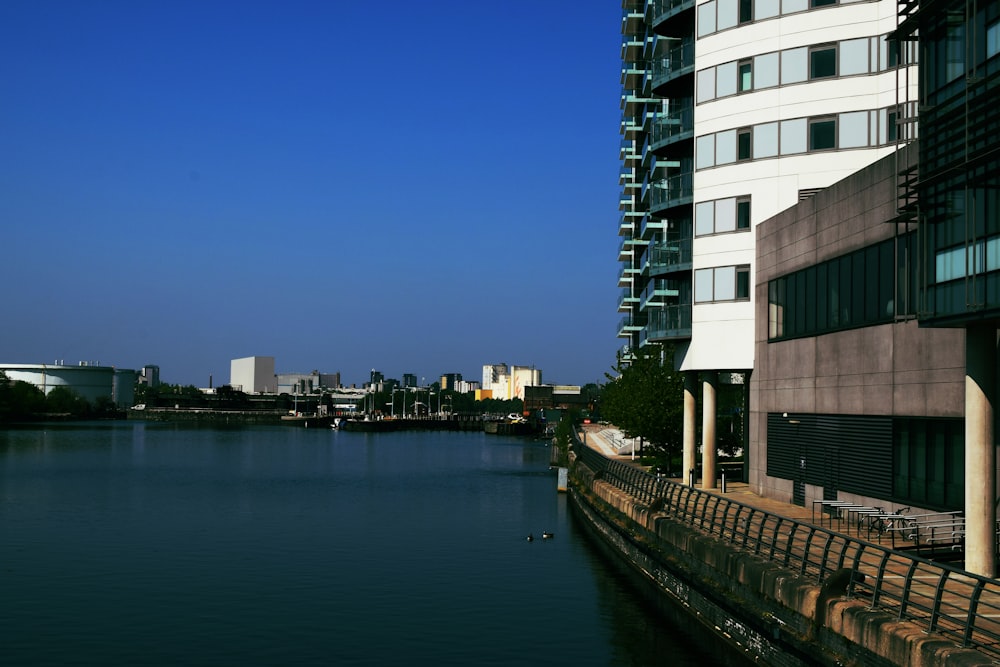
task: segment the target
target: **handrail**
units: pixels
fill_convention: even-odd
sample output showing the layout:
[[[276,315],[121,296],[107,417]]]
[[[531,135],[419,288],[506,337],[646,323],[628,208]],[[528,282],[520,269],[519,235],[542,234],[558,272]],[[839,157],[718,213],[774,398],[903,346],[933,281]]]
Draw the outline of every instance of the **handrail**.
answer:
[[[958,646],[975,649],[994,659],[1000,659],[1000,580],[979,576],[951,566],[817,526],[764,511],[715,493],[711,493],[648,473],[637,467],[607,457],[574,437],[573,450],[577,458],[600,478],[648,506],[656,504],[658,512],[757,556],[792,569],[820,583],[834,571],[850,567],[852,576],[848,594],[867,600],[871,609],[881,609],[952,639]]]

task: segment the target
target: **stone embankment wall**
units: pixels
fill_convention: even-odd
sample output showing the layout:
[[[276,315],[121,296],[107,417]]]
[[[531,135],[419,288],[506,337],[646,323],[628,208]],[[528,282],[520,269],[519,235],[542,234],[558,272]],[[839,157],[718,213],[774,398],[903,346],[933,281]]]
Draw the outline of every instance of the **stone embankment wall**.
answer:
[[[921,628],[884,611],[870,609],[865,600],[845,598],[845,581],[835,573],[822,585],[673,520],[655,506],[647,507],[614,486],[595,477],[593,472],[578,460],[572,464],[570,498],[592,535],[631,571],[632,578],[651,596],[685,611],[752,663],[782,666],[809,665],[849,665],[877,667],[895,665],[926,667],[989,665],[993,662],[976,651],[960,648],[945,639],[926,634]]]

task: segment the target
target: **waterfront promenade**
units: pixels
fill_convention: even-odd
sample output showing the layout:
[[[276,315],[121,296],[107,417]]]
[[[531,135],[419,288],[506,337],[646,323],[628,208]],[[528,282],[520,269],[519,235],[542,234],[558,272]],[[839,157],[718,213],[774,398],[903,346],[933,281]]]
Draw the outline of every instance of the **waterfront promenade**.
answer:
[[[1000,581],[974,576],[961,569],[960,553],[944,554],[946,561],[931,560],[896,535],[863,530],[862,516],[826,511],[814,504],[804,507],[754,494],[745,482],[727,484],[726,492],[693,488],[675,480],[648,475],[617,436],[613,427],[588,425],[578,432],[581,453],[591,450],[601,456],[587,455],[587,466],[599,468],[600,478],[634,499],[636,505],[671,518],[721,542],[789,570],[819,591],[835,572],[851,572],[849,581],[833,596],[814,603],[813,618],[823,616],[829,629],[851,635],[850,625],[865,625],[863,634],[878,636],[873,641],[896,646],[881,655],[949,654],[964,665],[997,663],[1000,659]],[[895,664],[911,664],[909,660],[889,658]]]

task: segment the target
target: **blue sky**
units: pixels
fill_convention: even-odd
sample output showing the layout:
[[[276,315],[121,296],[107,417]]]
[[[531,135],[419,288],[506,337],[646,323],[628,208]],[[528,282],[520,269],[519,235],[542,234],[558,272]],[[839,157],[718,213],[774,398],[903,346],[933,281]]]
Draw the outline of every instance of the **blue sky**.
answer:
[[[620,5],[612,2],[282,2],[7,0],[0,4],[0,279],[3,285],[0,363],[97,362],[129,369],[157,363],[165,382],[200,385],[228,383],[231,358],[274,355],[278,372],[341,372],[344,384],[365,382],[372,367],[394,378],[410,373],[429,378],[455,372],[480,380],[482,364],[499,363],[540,367],[545,382],[573,384],[601,381],[614,362],[616,314]]]

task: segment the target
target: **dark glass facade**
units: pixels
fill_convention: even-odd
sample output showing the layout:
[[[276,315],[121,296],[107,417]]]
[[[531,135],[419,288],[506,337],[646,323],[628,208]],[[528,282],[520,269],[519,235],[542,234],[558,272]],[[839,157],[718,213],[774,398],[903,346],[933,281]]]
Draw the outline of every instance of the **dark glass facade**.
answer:
[[[923,287],[920,316],[923,323],[943,325],[960,325],[974,320],[1000,318],[1000,155],[997,151],[1000,127],[1000,2],[972,3],[949,1],[932,3],[909,18],[908,28],[919,31],[921,47],[920,114],[918,119],[920,140],[920,175],[918,189],[920,208]]]
[[[768,285],[768,340],[775,341],[821,334],[890,322],[913,315],[915,311],[914,298],[917,281],[916,263],[913,259],[916,237],[912,233],[892,238],[770,281]]]

